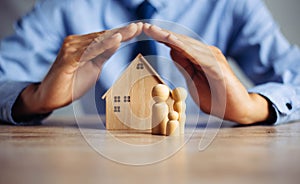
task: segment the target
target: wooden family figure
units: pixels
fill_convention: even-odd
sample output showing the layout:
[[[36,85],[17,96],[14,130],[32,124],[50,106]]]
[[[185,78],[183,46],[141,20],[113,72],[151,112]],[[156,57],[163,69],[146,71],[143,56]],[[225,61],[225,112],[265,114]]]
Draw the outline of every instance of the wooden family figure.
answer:
[[[185,123],[186,119],[186,105],[185,101],[187,97],[187,93],[185,89],[180,87],[170,91],[169,87],[163,84],[159,84],[154,86],[152,90],[152,97],[155,102],[152,107],[152,134],[157,135],[177,136],[183,134],[184,134]]]

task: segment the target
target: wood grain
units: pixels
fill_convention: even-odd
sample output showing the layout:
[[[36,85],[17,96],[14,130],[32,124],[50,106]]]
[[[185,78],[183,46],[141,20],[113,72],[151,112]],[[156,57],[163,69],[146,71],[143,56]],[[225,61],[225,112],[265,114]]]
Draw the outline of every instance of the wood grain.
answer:
[[[83,137],[74,118],[49,118],[42,126],[28,126],[22,127],[7,125],[0,125],[0,183],[11,184],[66,183],[140,183],[246,183],[299,183],[300,177],[300,123],[295,123],[279,126],[252,126],[240,127],[233,123],[224,123],[217,136],[209,147],[202,152],[197,149],[199,142],[203,136],[205,130],[200,123],[199,127],[189,141],[173,156],[155,164],[144,166],[128,166],[106,159],[89,146]],[[82,118],[81,130],[88,132],[87,136],[101,142],[107,141],[106,147],[125,157],[135,156],[135,152],[128,153],[121,149],[110,144],[111,138],[100,139],[99,132],[107,131],[98,128],[98,118],[88,117]],[[164,136],[156,136],[149,134],[116,131],[109,133],[132,144],[150,144],[167,138]],[[208,131],[212,131],[216,128],[213,123],[209,125]],[[153,152],[144,152],[146,156],[151,156]],[[156,153],[162,150],[152,150]]]

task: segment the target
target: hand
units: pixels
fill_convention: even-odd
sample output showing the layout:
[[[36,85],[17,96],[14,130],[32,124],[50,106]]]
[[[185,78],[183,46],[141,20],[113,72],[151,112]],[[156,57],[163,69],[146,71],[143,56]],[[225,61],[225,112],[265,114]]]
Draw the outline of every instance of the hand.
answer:
[[[196,91],[191,91],[190,81],[187,81],[191,94],[200,107],[204,112],[212,114],[222,118],[244,124],[250,124],[267,120],[270,115],[268,101],[263,97],[257,94],[249,94],[246,89],[237,78],[231,69],[226,59],[220,50],[215,47],[206,45],[199,41],[186,36],[162,29],[156,26],[148,24],[144,24],[143,31],[149,36],[156,40],[165,44],[171,48],[170,54],[173,60],[186,70],[189,76],[185,78],[192,81],[196,87]]]
[[[56,109],[70,104],[73,100],[77,99],[87,92],[97,81],[103,65],[106,60],[117,50],[121,43],[139,35],[142,31],[143,23],[133,23],[127,26],[115,29],[84,35],[73,35],[66,37],[58,55],[50,70],[42,82],[38,84],[33,84],[27,87],[21,94],[14,105],[12,115],[15,120],[22,120],[32,115],[48,113]]]

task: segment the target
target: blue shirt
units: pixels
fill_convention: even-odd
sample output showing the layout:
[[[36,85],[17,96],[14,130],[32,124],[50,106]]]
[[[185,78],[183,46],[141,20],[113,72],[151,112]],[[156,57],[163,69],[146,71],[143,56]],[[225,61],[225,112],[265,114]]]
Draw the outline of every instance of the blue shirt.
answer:
[[[174,22],[191,30],[202,38],[207,44],[216,46],[221,49],[225,56],[235,59],[246,74],[257,86],[248,91],[258,93],[269,99],[276,111],[277,117],[276,124],[278,124],[300,119],[300,52],[298,48],[289,44],[282,34],[263,3],[259,0],[174,0],[170,1],[162,0],[148,0],[157,9],[152,19]],[[44,118],[38,117],[30,122],[17,123],[12,119],[11,110],[16,99],[23,89],[31,83],[41,81],[49,69],[55,58],[65,37],[72,34],[85,34],[114,28],[126,23],[135,19],[134,10],[143,0],[45,0],[37,3],[33,10],[15,24],[15,34],[1,41],[0,56],[0,120],[17,124],[26,124],[33,123]],[[111,75],[111,70],[120,71],[107,63],[103,69],[102,77],[98,84],[103,92],[111,85],[118,75]],[[116,60],[120,61],[129,56],[129,52],[124,50],[123,54],[115,54],[110,60]],[[158,54],[169,57],[168,48],[160,44],[158,48]]]

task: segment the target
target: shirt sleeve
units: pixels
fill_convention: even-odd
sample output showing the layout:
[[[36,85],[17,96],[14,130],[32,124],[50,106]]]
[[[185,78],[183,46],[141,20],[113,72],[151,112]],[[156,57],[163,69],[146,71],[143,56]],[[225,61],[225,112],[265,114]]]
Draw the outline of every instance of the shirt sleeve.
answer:
[[[48,115],[38,115],[32,118],[32,120],[24,122],[15,122],[12,117],[11,112],[14,102],[22,91],[31,83],[40,82],[44,77],[55,59],[60,47],[62,41],[66,33],[65,27],[63,21],[63,12],[61,6],[56,6],[58,1],[41,1],[36,4],[33,10],[14,24],[15,33],[11,36],[1,40],[0,51],[0,121],[22,125],[39,123],[44,118]]]
[[[238,2],[235,11],[235,22],[236,22],[232,37],[232,42],[228,54],[230,57],[234,58],[246,74],[256,85],[256,86],[248,91],[252,93],[257,93],[263,96],[269,100],[275,110],[277,115],[275,124],[280,124],[298,120],[300,119],[300,52],[298,47],[290,45],[281,33],[279,27],[274,21],[271,15],[264,4],[261,0],[243,0]]]
[[[19,95],[30,83],[26,82],[0,82],[0,91],[1,95],[0,106],[0,113],[1,121],[7,122],[16,125],[33,125],[40,124],[42,120],[49,116],[50,114],[51,113],[46,114],[42,114],[33,116],[29,121],[23,122],[16,122],[12,117],[12,108],[15,102]]]

